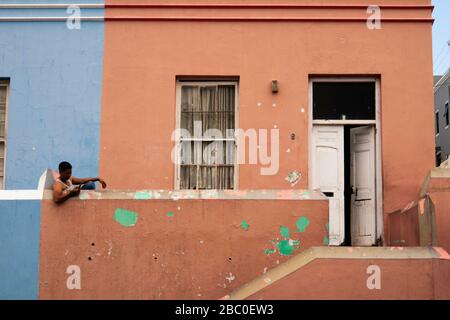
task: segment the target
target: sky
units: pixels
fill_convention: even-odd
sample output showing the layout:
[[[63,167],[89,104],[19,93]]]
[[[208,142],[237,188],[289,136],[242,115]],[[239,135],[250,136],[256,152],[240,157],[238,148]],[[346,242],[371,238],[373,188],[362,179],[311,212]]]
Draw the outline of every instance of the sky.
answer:
[[[447,43],[450,39],[450,0],[432,0],[433,4],[435,7],[433,14],[435,21],[433,27],[433,50],[434,70],[434,74],[441,75],[445,73],[450,67],[450,47]]]

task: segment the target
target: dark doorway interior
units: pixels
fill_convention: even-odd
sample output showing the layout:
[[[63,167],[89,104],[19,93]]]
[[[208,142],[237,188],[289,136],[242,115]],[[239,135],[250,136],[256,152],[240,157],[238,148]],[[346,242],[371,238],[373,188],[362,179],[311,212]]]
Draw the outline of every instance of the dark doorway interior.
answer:
[[[315,82],[313,85],[313,120],[375,120],[376,104],[376,91],[375,82]]]
[[[344,183],[345,219],[345,234],[343,246],[351,246],[351,192],[350,185],[351,187],[350,178],[350,130],[353,126],[346,125],[344,128],[344,178],[345,176]]]

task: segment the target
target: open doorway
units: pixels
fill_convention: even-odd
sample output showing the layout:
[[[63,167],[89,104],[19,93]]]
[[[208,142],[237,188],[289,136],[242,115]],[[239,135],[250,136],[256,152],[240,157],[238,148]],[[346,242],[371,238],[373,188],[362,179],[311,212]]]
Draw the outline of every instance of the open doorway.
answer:
[[[381,183],[379,149],[379,138],[377,134],[378,120],[377,84],[376,80],[368,81],[359,80],[353,81],[340,79],[335,81],[320,80],[311,82],[311,109],[310,176],[311,188],[323,192],[330,200],[329,233],[330,245],[363,246],[377,245],[377,240],[381,235],[380,227],[377,223],[380,219],[381,196],[379,187]]]

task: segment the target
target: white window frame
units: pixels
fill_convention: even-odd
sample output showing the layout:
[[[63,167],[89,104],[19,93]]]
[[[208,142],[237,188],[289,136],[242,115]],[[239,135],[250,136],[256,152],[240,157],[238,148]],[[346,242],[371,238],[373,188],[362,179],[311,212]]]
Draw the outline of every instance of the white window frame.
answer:
[[[309,100],[308,104],[309,110],[308,132],[309,136],[308,141],[309,145],[308,149],[309,151],[308,180],[309,188],[312,189],[312,149],[311,151],[313,137],[312,136],[313,125],[352,125],[356,124],[367,125],[375,125],[376,169],[376,241],[381,237],[385,244],[384,225],[384,218],[383,213],[384,207],[383,198],[382,159],[381,128],[381,94],[380,78],[376,77],[356,77],[341,75],[343,76],[327,77],[313,76],[309,78]],[[319,82],[375,82],[375,98],[376,116],[375,120],[313,120],[313,84]]]
[[[3,166],[3,182],[1,186],[0,184],[0,190],[4,190],[6,185],[6,167],[7,143],[7,139],[8,131],[7,133],[8,123],[8,111],[9,97],[10,83],[8,79],[2,80],[4,79],[0,79],[0,87],[6,87],[6,93],[5,114],[5,126],[4,131],[5,133],[4,138],[0,138],[0,143],[1,141],[4,145]]]
[[[174,128],[179,129],[181,125],[181,98],[182,86],[198,86],[207,85],[211,86],[224,85],[233,85],[235,88],[235,108],[234,112],[235,120],[235,130],[234,139],[224,138],[215,138],[201,139],[191,138],[190,141],[229,141],[233,140],[235,142],[234,165],[233,190],[237,190],[239,187],[238,176],[239,178],[239,167],[237,161],[239,158],[237,153],[239,152],[238,144],[238,140],[236,136],[236,130],[238,129],[239,119],[239,112],[238,114],[239,107],[238,103],[239,99],[239,85],[238,81],[230,81],[226,80],[222,81],[219,80],[215,81],[209,81],[201,80],[197,81],[193,80],[177,80],[176,85],[176,123]],[[178,136],[175,142],[176,158],[176,163],[174,163],[175,172],[174,179],[174,190],[180,190],[181,163],[180,154],[181,142]],[[186,141],[189,139],[184,139],[182,140]]]

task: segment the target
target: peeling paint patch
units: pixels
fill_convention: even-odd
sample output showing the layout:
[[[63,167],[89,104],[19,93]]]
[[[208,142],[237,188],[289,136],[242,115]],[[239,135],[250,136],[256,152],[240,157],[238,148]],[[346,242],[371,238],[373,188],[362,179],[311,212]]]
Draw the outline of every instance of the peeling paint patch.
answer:
[[[310,222],[310,220],[305,216],[301,216],[296,222],[297,230],[300,232],[305,232],[306,228],[309,226]]]
[[[292,185],[290,186],[294,186],[299,182],[301,177],[301,173],[297,171],[293,171],[289,173],[288,173],[287,177],[284,179]]]
[[[174,215],[174,213],[172,212],[168,212],[167,215],[167,217],[173,217]]]
[[[229,284],[230,283],[235,280],[236,277],[231,273],[228,274],[230,275],[225,278],[228,280]]]
[[[150,192],[146,191],[137,191],[134,196],[134,199],[139,200],[147,200],[152,198],[152,196]]]
[[[284,238],[289,238],[290,236],[290,232],[289,228],[282,226],[280,226],[280,232],[281,236],[286,237]]]
[[[157,199],[161,198],[161,194],[157,191],[155,191],[153,192],[153,196],[156,200]]]
[[[274,249],[266,249],[265,252],[266,255],[269,255],[274,253],[277,251]]]
[[[328,246],[329,244],[329,237],[328,239],[329,231],[329,223],[326,223],[325,228],[326,226],[327,234],[324,236],[323,241],[323,245]]]
[[[80,200],[88,200],[90,198],[87,192],[80,192],[79,197]]]
[[[246,220],[243,220],[241,224],[241,227],[246,231],[248,231],[250,226]]]
[[[112,241],[106,241],[106,244],[107,242],[109,248],[108,249],[108,256],[110,256],[113,248]]]
[[[135,212],[124,209],[118,208],[115,211],[114,216],[114,220],[123,226],[127,227],[131,227],[135,225],[137,221],[139,215]]]
[[[287,256],[291,255],[294,251],[294,246],[290,244],[290,240],[281,240],[278,244],[278,249],[280,254],[284,256]]]

